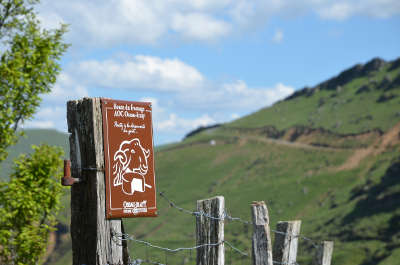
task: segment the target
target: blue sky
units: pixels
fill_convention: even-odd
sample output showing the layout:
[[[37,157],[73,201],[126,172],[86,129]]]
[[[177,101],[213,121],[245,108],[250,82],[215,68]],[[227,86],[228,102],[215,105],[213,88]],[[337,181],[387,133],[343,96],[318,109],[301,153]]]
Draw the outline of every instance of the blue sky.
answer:
[[[375,57],[391,60],[400,57],[400,2],[396,0],[333,1],[329,0],[271,0],[267,1],[251,0],[195,0],[191,1],[177,0],[162,1],[142,0],[83,1],[75,0],[45,0],[37,7],[39,17],[46,28],[55,28],[60,22],[70,24],[65,40],[72,45],[62,60],[62,71],[51,94],[44,96],[43,102],[33,120],[26,122],[25,127],[54,128],[61,131],[67,131],[65,104],[67,100],[89,97],[105,97],[135,101],[151,101],[153,105],[154,140],[156,145],[180,140],[188,132],[200,126],[229,121],[270,105],[304,86],[312,86],[333,76],[357,63],[364,63]]]

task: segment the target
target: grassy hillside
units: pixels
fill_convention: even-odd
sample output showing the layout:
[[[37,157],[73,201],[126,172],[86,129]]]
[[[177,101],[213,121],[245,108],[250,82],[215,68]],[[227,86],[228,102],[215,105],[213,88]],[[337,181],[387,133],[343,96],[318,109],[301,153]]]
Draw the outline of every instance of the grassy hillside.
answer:
[[[269,209],[272,229],[279,220],[302,220],[302,234],[316,241],[331,240],[335,241],[333,264],[377,264],[384,265],[397,264],[400,259],[400,83],[400,59],[390,62],[375,59],[364,65],[357,65],[314,87],[301,90],[284,100],[248,116],[221,126],[197,131],[181,142],[157,148],[155,159],[158,191],[162,191],[178,205],[189,210],[195,210],[196,200],[218,195],[225,196],[227,209],[232,216],[250,220],[250,205],[252,201],[265,200]],[[136,238],[171,248],[195,245],[195,218],[172,207],[158,195],[159,218],[123,219],[127,232]],[[70,238],[68,234],[69,212],[69,194],[64,197],[65,208],[60,214],[60,232],[54,236],[49,258],[46,264],[71,264]],[[195,252],[169,254],[129,241],[130,256],[170,264],[194,264]],[[225,223],[225,238],[240,249],[249,252],[251,248],[251,226],[235,221]],[[299,264],[310,264],[315,250],[308,241],[300,240],[298,259]],[[251,258],[241,256],[226,247],[226,264],[251,264]]]
[[[337,76],[312,88],[305,88],[298,91],[283,101],[226,125],[230,127],[247,128],[259,128],[267,125],[272,126],[279,130],[283,130],[299,125],[315,128],[323,128],[340,134],[359,133],[378,128],[384,131],[390,128],[400,120],[400,89],[400,59],[387,63],[380,59],[375,59],[364,65],[357,65],[341,73]]]
[[[24,135],[19,138],[18,143],[7,150],[9,154],[6,160],[0,164],[0,168],[1,172],[0,178],[7,178],[10,172],[14,159],[21,154],[26,153],[30,153],[32,150],[31,145],[39,145],[42,143],[46,143],[50,145],[54,145],[62,147],[65,151],[65,157],[68,158],[69,156],[69,144],[67,134],[51,129],[24,129]]]

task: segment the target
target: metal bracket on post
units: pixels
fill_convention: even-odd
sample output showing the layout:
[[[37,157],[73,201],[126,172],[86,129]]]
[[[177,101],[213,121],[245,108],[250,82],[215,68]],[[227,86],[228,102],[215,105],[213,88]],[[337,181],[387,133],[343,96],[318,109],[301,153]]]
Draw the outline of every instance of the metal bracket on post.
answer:
[[[79,178],[72,178],[71,175],[71,164],[70,160],[64,160],[64,175],[61,180],[61,184],[64,186],[72,186],[73,184],[81,182],[81,179]]]

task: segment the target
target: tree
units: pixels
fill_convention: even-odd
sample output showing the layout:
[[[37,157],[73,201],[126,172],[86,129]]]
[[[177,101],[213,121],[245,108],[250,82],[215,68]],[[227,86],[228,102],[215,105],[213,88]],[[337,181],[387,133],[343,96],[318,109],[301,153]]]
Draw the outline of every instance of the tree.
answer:
[[[15,161],[14,172],[10,177],[9,182],[0,182],[0,264],[36,264],[46,249],[48,234],[52,229],[56,222],[56,217],[60,199],[61,191],[61,186],[54,176],[58,176],[62,162],[61,157],[63,153],[62,148],[52,147],[43,144],[42,146],[33,146],[34,152],[30,155],[22,155]]]
[[[60,70],[59,60],[68,47],[63,41],[62,37],[66,31],[66,26],[61,24],[59,29],[51,30],[42,29],[33,8],[40,1],[36,0],[0,0],[0,130],[0,163],[7,157],[7,148],[15,143],[21,133],[17,130],[21,123],[31,118],[40,104],[42,94],[49,93]],[[37,264],[45,250],[49,231],[52,230],[57,212],[61,187],[59,183],[62,149],[45,146],[35,147],[31,155],[22,155],[14,163],[14,171],[7,182],[0,177],[0,264]]]
[[[53,84],[55,83],[56,77],[60,70],[59,60],[61,56],[66,50],[68,46],[62,40],[63,35],[66,31],[66,25],[61,25],[60,29],[50,30],[40,29],[40,23],[36,17],[33,6],[39,2],[38,0],[0,0],[0,46],[5,47],[0,59],[0,162],[4,160],[7,156],[6,148],[15,143],[18,137],[17,127],[24,121],[32,117],[41,101],[40,95],[44,93],[49,93]]]

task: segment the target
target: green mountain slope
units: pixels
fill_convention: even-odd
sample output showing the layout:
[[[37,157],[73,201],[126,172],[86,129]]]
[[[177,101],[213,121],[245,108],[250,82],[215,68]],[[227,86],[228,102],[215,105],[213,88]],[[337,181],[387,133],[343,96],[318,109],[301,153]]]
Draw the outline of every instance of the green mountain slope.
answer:
[[[229,124],[226,126],[244,128],[255,128],[270,125],[279,130],[287,129],[294,126],[301,125],[316,128],[323,128],[340,134],[358,133],[378,128],[384,131],[390,128],[400,120],[400,110],[399,106],[400,98],[400,59],[387,63],[380,59],[376,58],[364,65],[359,64],[341,73],[337,76],[312,88],[305,88],[296,92],[285,100]]]
[[[227,209],[230,215],[250,221],[250,205],[252,201],[265,200],[269,209],[271,228],[275,228],[276,221],[302,219],[302,234],[316,241],[331,240],[335,241],[333,264],[378,264],[382,265],[397,264],[400,257],[400,59],[391,62],[375,59],[363,65],[357,65],[314,87],[301,90],[284,100],[231,123],[197,131],[181,142],[157,148],[155,159],[158,191],[163,191],[166,196],[185,209],[194,210],[197,200],[217,195],[225,196]],[[158,196],[159,218],[124,219],[126,232],[138,239],[171,248],[195,245],[195,217],[172,208],[162,197]],[[47,264],[71,264],[70,239],[68,235],[69,211],[69,198],[67,194],[64,199],[65,208],[60,214],[60,231],[54,236]],[[195,264],[195,251],[170,254],[129,241],[130,256],[170,264]],[[225,238],[235,246],[249,253],[251,248],[251,226],[235,221],[227,221],[225,227]],[[298,264],[310,264],[315,250],[308,240],[300,240]],[[251,264],[251,259],[240,255],[226,247],[226,264]]]

